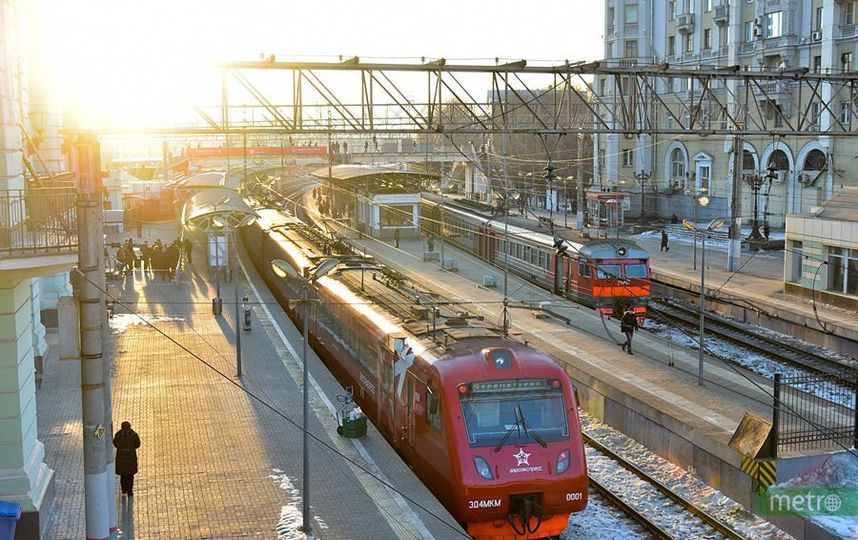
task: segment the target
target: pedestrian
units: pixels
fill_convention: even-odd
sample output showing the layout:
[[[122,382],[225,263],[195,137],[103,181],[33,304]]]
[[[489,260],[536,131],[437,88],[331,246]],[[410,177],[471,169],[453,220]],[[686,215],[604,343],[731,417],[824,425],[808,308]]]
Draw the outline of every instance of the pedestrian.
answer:
[[[140,247],[141,253],[141,267],[144,271],[144,275],[151,272],[151,248],[146,240]]]
[[[665,229],[661,229],[661,244],[660,251],[669,252],[669,238],[667,233]]]
[[[434,234],[430,233],[427,239],[427,246],[429,253],[434,252]]]
[[[123,247],[119,247],[116,251],[115,257],[116,261],[116,267],[115,265],[116,272],[122,273],[124,274],[127,263],[126,260],[125,251]]]
[[[115,473],[120,476],[121,492],[129,497],[133,496],[133,490],[134,476],[138,471],[138,462],[136,449],[141,446],[140,438],[136,432],[131,429],[131,423],[124,420],[121,424],[121,429],[113,436],[113,444],[116,449],[115,466]]]
[[[166,264],[167,276],[170,281],[174,281],[176,276],[176,270],[181,254],[178,240],[175,240],[166,250]]]
[[[629,307],[622,316],[621,321],[621,331],[626,335],[626,341],[622,345],[622,349],[632,356],[632,338],[635,330],[638,325],[637,321],[637,317],[631,307]]]
[[[364,154],[368,153],[368,150],[369,142],[365,140],[364,143]]]
[[[192,265],[192,256],[193,246],[191,241],[186,237],[183,241],[183,245],[185,254],[187,259],[188,265]]]
[[[397,226],[394,231],[394,239],[395,247],[398,248],[400,247],[400,230]]]
[[[344,154],[348,154],[348,146],[347,141],[343,141],[343,152]]]
[[[137,217],[136,224],[136,228],[137,236],[141,238],[142,238],[143,223],[141,219]]]

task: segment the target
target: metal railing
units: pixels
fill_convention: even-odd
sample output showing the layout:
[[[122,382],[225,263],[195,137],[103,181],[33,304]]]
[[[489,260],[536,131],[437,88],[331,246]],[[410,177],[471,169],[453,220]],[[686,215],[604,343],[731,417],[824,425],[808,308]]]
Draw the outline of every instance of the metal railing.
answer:
[[[858,381],[858,377],[852,374],[852,380],[830,375],[814,374],[784,375],[777,373],[774,377],[774,393],[772,427],[775,434],[775,458],[783,452],[820,452],[858,446]]]
[[[75,189],[70,187],[36,188],[0,191],[0,257],[10,257],[76,251],[78,247],[77,222],[77,194]]]

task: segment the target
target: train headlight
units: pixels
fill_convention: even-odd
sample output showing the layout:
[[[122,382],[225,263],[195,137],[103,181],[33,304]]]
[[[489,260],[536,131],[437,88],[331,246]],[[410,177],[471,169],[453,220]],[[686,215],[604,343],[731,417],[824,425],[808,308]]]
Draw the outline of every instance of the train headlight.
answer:
[[[476,456],[474,459],[475,468],[480,476],[485,479],[492,480],[493,476],[490,468],[486,460],[482,457]],[[568,456],[567,458],[567,468],[568,466]]]
[[[570,450],[563,450],[560,454],[557,460],[555,470],[557,474],[562,474],[568,469],[570,461]]]

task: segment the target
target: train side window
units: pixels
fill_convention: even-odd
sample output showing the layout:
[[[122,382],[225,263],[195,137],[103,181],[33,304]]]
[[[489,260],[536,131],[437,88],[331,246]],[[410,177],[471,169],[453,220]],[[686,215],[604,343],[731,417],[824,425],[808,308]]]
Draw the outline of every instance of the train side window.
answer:
[[[540,250],[538,254],[538,265],[543,268],[548,268],[547,262],[546,259],[547,258],[546,253]]]
[[[426,397],[425,420],[428,425],[437,431],[441,431],[441,422],[440,399],[438,394],[432,386],[426,386]]]
[[[522,259],[523,244],[517,244],[515,245],[516,249],[516,252],[515,257],[519,259]]]
[[[579,263],[579,274],[584,277],[588,277],[587,278],[591,277],[591,272],[590,267],[588,264],[581,262],[583,263]]]

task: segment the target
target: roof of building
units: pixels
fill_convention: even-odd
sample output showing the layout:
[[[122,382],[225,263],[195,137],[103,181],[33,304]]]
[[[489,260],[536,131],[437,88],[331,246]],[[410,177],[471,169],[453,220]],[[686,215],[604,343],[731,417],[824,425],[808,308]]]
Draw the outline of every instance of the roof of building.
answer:
[[[338,165],[331,167],[330,179],[342,181],[374,176],[385,177],[437,178],[439,175],[423,172],[405,171],[394,169],[368,165]],[[311,173],[311,176],[321,179],[325,179],[329,178],[329,170],[327,166],[316,170]]]
[[[826,219],[833,220],[854,222],[858,221],[858,212],[855,211],[858,209],[858,187],[845,187],[835,194],[828,200],[820,204],[823,211],[816,216]]]

